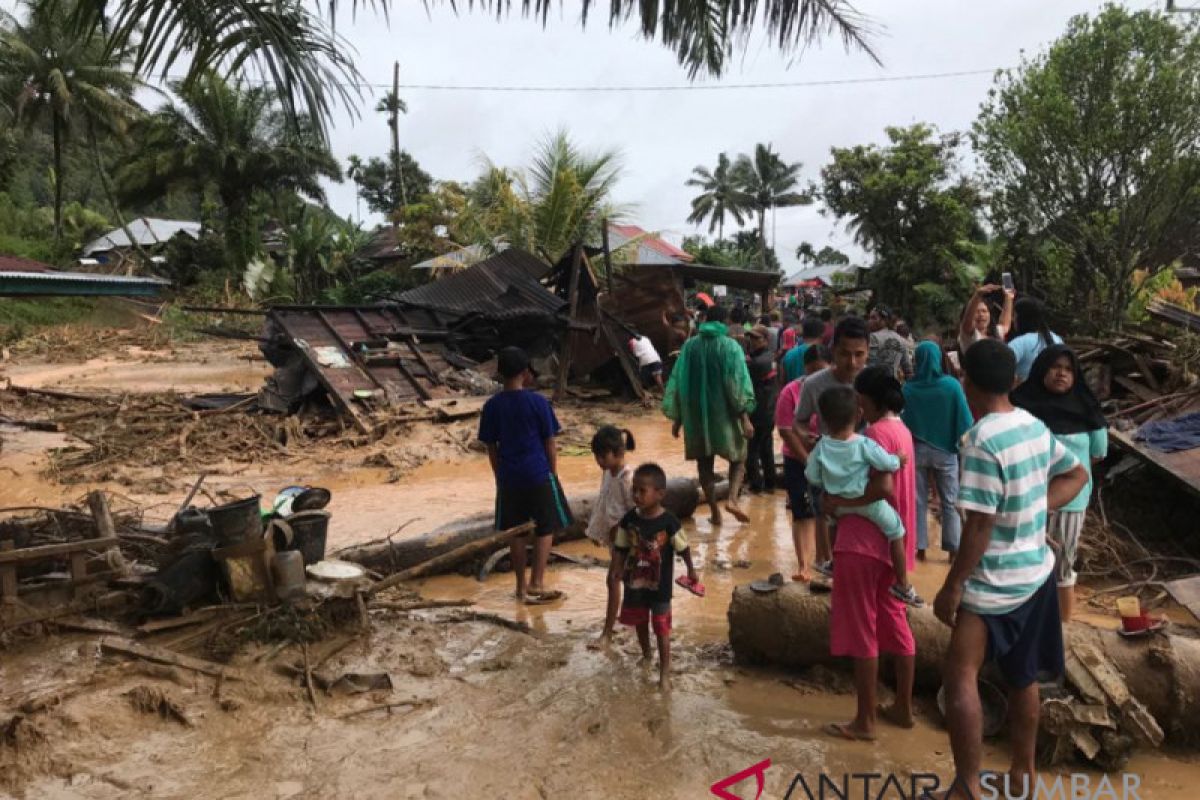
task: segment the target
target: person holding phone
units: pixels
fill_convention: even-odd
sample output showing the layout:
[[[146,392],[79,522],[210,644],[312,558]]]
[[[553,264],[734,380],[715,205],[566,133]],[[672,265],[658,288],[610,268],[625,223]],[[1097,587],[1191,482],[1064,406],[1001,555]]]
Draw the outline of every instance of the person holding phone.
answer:
[[[961,319],[958,338],[960,351],[964,353],[974,343],[984,339],[995,339],[1003,342],[1012,326],[1015,300],[1015,290],[1010,273],[1004,273],[1003,285],[987,284],[978,287],[968,303]],[[1003,291],[1003,304],[997,320],[995,312],[987,300],[988,296]]]

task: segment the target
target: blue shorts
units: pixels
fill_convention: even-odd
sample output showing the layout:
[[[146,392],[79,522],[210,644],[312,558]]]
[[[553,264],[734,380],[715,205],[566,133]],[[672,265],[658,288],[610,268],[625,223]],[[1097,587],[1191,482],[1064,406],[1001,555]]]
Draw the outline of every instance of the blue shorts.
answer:
[[[1023,604],[1007,614],[993,615],[980,614],[988,633],[988,659],[996,662],[1010,688],[1022,689],[1038,681],[1056,679],[1064,673],[1064,647],[1056,581],[1052,574],[1037,592]]]
[[[792,518],[796,521],[812,519],[816,516],[805,473],[805,464],[796,459],[784,456],[784,486],[788,496]]]

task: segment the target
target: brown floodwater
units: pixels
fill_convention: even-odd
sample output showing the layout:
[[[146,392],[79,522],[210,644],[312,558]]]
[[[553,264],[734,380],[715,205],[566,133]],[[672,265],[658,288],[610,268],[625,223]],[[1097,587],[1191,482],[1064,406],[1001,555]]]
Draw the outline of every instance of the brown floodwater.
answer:
[[[98,658],[95,637],[69,635],[18,646],[0,655],[0,692],[6,700],[42,686],[70,685],[94,673],[95,685],[39,719],[41,739],[8,764],[0,758],[0,797],[99,798],[140,796],[194,798],[688,798],[709,797],[712,783],[769,758],[765,798],[784,798],[797,772],[813,783],[820,773],[949,774],[950,747],[933,702],[920,700],[915,731],[880,728],[878,743],[847,743],[823,735],[823,724],[850,718],[854,700],[845,678],[737,666],[729,660],[726,612],[734,586],[795,568],[783,493],[750,497],[750,524],[712,527],[702,515],[685,523],[708,595],[701,599],[679,590],[674,603],[674,690],[665,696],[654,686],[654,671],[640,667],[632,634],[623,631],[611,651],[597,653],[585,647],[603,623],[604,568],[555,564],[547,582],[567,594],[559,604],[529,608],[513,603],[511,574],[493,574],[485,581],[454,575],[427,579],[418,588],[428,599],[469,599],[475,609],[530,623],[538,638],[479,623],[449,625],[397,620],[385,612],[375,616],[370,648],[355,645],[329,663],[341,671],[387,670],[396,685],[391,695],[322,699],[320,710],[310,710],[295,682],[262,670],[252,682],[223,685],[189,674],[172,681]],[[492,508],[494,487],[485,456],[432,461],[387,484],[387,470],[361,466],[361,458],[347,457],[261,465],[210,479],[217,488],[244,487],[268,495],[293,482],[332,488],[330,549],[378,538],[406,525],[400,536],[416,535],[451,520]],[[60,487],[44,475],[46,448],[63,444],[61,435],[5,430],[0,462],[0,505],[48,504],[76,498],[88,487]],[[1143,798],[1191,799],[1200,780],[1200,762],[1195,754],[1152,752],[1138,755],[1126,769],[1141,776]],[[641,416],[628,423],[640,443],[630,462],[655,460],[672,475],[693,475],[665,420]],[[123,694],[138,683],[162,687],[187,711],[192,727],[136,713]],[[601,475],[589,453],[571,448],[560,457],[560,472],[568,496],[595,492]],[[917,568],[914,583],[931,599],[945,574],[945,562],[937,555]],[[376,702],[414,697],[430,701],[428,707],[341,717]],[[561,545],[564,555],[604,558],[607,554],[585,541]],[[985,747],[985,766],[1003,769],[1006,745],[1000,740]],[[125,371],[122,380],[158,382],[147,372]],[[174,386],[172,364],[148,364]],[[261,650],[251,646],[238,660],[246,666]],[[752,779],[735,790],[754,798]],[[224,386],[231,377],[223,375],[207,383]],[[206,386],[203,370],[187,374]],[[167,499],[147,496],[169,510]]]

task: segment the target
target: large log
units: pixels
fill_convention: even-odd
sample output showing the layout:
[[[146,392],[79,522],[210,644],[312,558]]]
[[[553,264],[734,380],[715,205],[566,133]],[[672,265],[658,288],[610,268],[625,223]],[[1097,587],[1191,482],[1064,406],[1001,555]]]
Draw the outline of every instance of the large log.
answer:
[[[1130,692],[1148,708],[1170,739],[1200,739],[1200,640],[1171,635],[1128,640],[1112,630],[1103,630],[1077,621],[1066,625],[1067,649],[1088,643],[1106,656],[1123,676]],[[744,586],[736,587],[729,609],[730,641],[737,660],[747,663],[803,668],[819,665],[848,667],[850,661],[829,655],[830,603],[828,595],[812,595],[801,584],[789,584],[772,593],[759,594]],[[909,610],[908,616],[917,646],[916,669],[917,689],[934,692],[941,685],[941,670],[949,644],[951,630],[936,619],[929,607]]]
[[[428,534],[389,542],[375,543],[348,548],[338,553],[337,558],[358,563],[371,570],[385,575],[411,568],[495,534],[494,517],[489,512],[466,517],[438,528]],[[701,499],[698,481],[687,478],[670,479],[664,506],[681,519],[691,517]],[[597,496],[593,494],[571,500],[570,504],[574,522],[555,541],[565,541],[582,538]],[[728,491],[727,484],[718,484],[718,498]],[[451,570],[457,564],[443,564],[443,570]]]

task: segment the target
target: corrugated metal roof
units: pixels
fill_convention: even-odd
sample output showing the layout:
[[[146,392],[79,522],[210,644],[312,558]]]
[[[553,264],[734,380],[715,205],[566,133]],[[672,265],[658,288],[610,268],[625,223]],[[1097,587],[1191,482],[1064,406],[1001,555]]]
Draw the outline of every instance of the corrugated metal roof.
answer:
[[[146,247],[165,243],[179,233],[184,233],[194,238],[199,238],[201,231],[201,224],[197,222],[142,217],[129,222],[127,227],[139,245]],[[85,246],[81,255],[86,256],[132,246],[130,240],[122,228],[117,228]]]
[[[695,260],[692,255],[655,235],[649,233],[637,225],[609,223],[610,248],[616,250],[634,240],[638,240],[636,264],[660,264],[689,263]]]
[[[509,319],[524,316],[554,316],[568,304],[538,282],[550,272],[551,267],[527,252],[516,248],[511,248],[477,264],[420,287],[404,292],[395,298],[397,304],[456,314],[477,313],[493,319]]]
[[[160,278],[119,276],[84,273],[48,271],[42,272],[11,270],[0,270],[0,295],[5,296],[155,296],[171,282]]]
[[[770,290],[779,284],[781,276],[776,272],[769,272],[694,264],[676,264],[668,268],[681,278],[695,280],[758,292]]]

